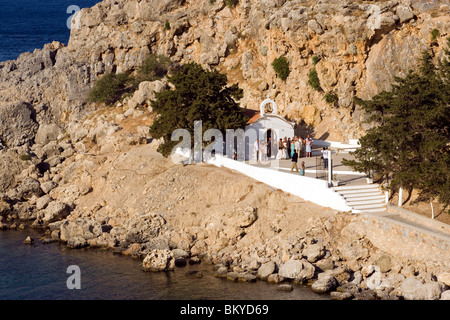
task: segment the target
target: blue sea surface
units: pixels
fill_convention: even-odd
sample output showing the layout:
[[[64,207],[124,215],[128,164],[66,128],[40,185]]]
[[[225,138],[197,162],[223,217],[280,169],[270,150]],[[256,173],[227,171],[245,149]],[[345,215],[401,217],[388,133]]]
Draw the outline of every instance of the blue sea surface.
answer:
[[[13,60],[17,58],[20,54],[27,51],[32,52],[36,49],[41,49],[45,44],[54,41],[58,41],[67,45],[70,34],[70,30],[67,26],[67,22],[76,11],[67,9],[71,6],[78,6],[80,9],[94,6],[100,0],[0,0],[0,61]]]

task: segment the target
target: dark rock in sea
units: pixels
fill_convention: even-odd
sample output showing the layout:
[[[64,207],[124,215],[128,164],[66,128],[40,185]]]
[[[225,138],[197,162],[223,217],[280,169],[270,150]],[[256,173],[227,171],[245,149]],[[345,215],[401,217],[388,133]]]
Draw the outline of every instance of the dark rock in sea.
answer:
[[[189,264],[191,265],[200,264],[201,262],[200,258],[198,257],[193,257],[189,259]]]
[[[185,258],[179,258],[175,259],[175,266],[178,267],[185,267],[187,264],[187,262]]]

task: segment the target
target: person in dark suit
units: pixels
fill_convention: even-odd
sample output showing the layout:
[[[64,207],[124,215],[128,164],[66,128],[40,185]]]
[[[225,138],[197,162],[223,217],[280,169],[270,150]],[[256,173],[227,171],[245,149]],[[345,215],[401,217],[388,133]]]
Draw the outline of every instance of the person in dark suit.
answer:
[[[291,168],[291,172],[293,172],[294,168],[297,172],[299,172],[297,164],[298,159],[298,155],[297,150],[294,150],[294,152],[291,160],[292,164]]]

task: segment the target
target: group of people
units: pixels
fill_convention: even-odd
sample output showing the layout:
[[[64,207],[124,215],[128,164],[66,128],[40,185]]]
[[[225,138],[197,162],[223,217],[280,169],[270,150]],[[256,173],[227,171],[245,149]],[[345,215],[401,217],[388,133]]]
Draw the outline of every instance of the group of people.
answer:
[[[291,159],[292,163],[291,171],[295,170],[301,174],[299,175],[305,175],[305,162],[301,161],[300,170],[297,165],[299,159],[304,155],[307,157],[311,157],[313,141],[309,134],[306,139],[295,136],[291,139],[286,137],[282,140],[281,137],[277,143],[276,141],[272,147],[271,137],[268,138],[268,141],[264,140],[260,141],[257,139],[254,144],[254,154],[257,161],[265,162],[272,157],[272,149],[277,150],[276,159],[281,160],[286,160]]]
[[[304,153],[306,157],[311,157],[312,147],[313,141],[309,135],[304,139],[301,137],[286,138],[282,139],[280,138],[277,146],[278,152],[276,158],[280,160],[292,159],[293,155],[296,150],[300,159]]]

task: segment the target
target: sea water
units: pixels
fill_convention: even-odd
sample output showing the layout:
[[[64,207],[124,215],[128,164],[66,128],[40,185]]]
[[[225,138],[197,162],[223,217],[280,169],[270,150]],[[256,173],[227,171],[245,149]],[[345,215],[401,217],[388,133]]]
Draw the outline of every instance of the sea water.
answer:
[[[41,49],[45,44],[54,41],[58,41],[67,45],[70,34],[70,30],[67,25],[70,24],[71,18],[76,11],[83,8],[90,7],[101,1],[95,0],[0,0],[0,61],[13,60],[17,58],[22,52],[32,52],[36,49]]]

